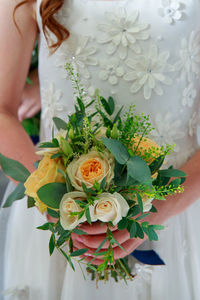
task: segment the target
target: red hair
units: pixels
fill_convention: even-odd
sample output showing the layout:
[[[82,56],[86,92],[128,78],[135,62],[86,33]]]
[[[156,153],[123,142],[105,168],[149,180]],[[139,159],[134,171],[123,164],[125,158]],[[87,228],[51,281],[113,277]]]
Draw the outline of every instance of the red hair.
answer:
[[[42,27],[43,31],[48,43],[49,47],[50,48],[55,51],[62,43],[62,42],[68,38],[70,34],[68,30],[56,20],[54,16],[61,8],[63,6],[64,0],[42,0],[40,7],[40,13],[42,21]],[[29,2],[33,2],[35,0],[23,0],[16,6],[13,13],[14,18],[14,22],[15,20],[15,14],[17,9],[21,6]],[[49,31],[51,31],[56,37],[56,42],[52,44],[49,44]],[[16,26],[17,26],[16,22],[15,22]]]

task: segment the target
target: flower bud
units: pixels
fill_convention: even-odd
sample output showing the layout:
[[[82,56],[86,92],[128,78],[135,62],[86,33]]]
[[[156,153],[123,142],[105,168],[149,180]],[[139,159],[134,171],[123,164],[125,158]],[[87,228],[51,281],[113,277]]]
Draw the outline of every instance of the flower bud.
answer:
[[[64,154],[68,156],[69,155],[73,153],[73,151],[68,141],[67,141],[62,137],[61,136],[60,141],[61,146],[63,153],[64,151]]]
[[[110,127],[108,127],[106,133],[106,137],[109,138],[111,137],[111,131]]]
[[[75,135],[74,134],[73,128],[70,128],[68,135],[70,139],[74,139]]]
[[[118,139],[119,135],[119,130],[118,132],[117,126],[115,123],[111,132],[111,137],[114,139]]]

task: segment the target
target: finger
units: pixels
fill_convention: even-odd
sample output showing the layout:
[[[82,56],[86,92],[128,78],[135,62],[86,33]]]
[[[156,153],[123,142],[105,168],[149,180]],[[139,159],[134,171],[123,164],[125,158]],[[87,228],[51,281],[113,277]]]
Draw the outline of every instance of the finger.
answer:
[[[79,249],[84,249],[85,247],[86,246],[77,240],[73,240],[73,244],[74,248]],[[88,255],[88,257],[90,253],[91,257],[95,257],[94,252],[95,254],[96,249],[87,247],[88,251],[85,255]],[[98,253],[105,252],[105,249],[103,250],[98,251]],[[102,258],[104,256],[98,256],[98,259]]]
[[[78,256],[81,258],[84,258],[83,262],[87,262],[87,263],[91,262],[91,264],[98,265],[99,265],[104,262],[103,260],[99,259],[95,259],[88,253],[87,255],[87,253],[83,255]],[[74,247],[74,251],[78,250],[78,249]]]
[[[120,245],[125,249],[123,250],[119,247],[114,248],[114,258],[115,260],[118,259],[122,258],[128,255],[134,251],[144,240],[138,239],[137,239],[133,238],[135,239],[130,239],[125,242],[122,244]]]
[[[77,239],[85,245],[86,247],[95,248],[97,249],[102,242],[106,237],[106,234],[95,235],[79,235],[73,234],[74,239]],[[121,244],[130,239],[130,236],[127,230],[121,230],[123,231],[116,230],[113,234],[114,238],[118,241],[117,242]],[[108,248],[109,244],[109,243],[107,240],[102,247],[102,249],[104,249]],[[113,248],[114,248],[118,245],[114,243]]]
[[[90,235],[95,235],[99,234],[106,233],[107,229],[107,225],[100,222],[95,222],[91,224],[91,225],[86,222],[80,225],[80,229],[81,229],[86,232]],[[114,226],[109,229],[112,231],[113,231],[117,230],[117,226]]]

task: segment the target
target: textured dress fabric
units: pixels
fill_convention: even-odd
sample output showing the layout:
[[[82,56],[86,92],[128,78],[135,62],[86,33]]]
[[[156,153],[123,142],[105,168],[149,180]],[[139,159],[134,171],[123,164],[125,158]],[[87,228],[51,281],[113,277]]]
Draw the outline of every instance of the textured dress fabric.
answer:
[[[41,139],[46,140],[51,139],[52,119],[55,115],[64,119],[73,111],[74,99],[72,84],[64,67],[68,61],[79,74],[81,83],[85,89],[84,100],[87,104],[94,94],[95,88],[99,89],[104,97],[112,96],[120,108],[123,104],[125,112],[130,104],[135,104],[137,112],[142,112],[149,115],[154,128],[151,138],[161,145],[176,144],[174,153],[169,158],[167,163],[179,167],[187,161],[199,147],[198,136],[200,93],[200,0],[192,0],[65,0],[64,5],[56,17],[71,33],[70,38],[66,40],[56,52],[50,55],[47,43],[42,32],[39,11],[40,1],[37,2],[38,24],[40,31],[39,70],[42,104],[42,112]],[[168,220],[165,230],[159,233],[159,241],[147,246],[156,250],[165,262],[165,266],[153,267],[136,263],[132,266],[137,273],[136,279],[127,285],[122,282],[116,284],[112,279],[108,284],[100,283],[98,290],[89,277],[85,281],[79,268],[74,273],[58,252],[52,258],[48,257],[48,234],[34,229],[45,221],[45,217],[40,215],[36,209],[26,210],[25,200],[14,204],[9,217],[5,250],[4,279],[5,299],[76,300],[125,299],[144,300],[200,300],[200,249],[199,226],[200,201],[198,200],[185,212]],[[55,36],[51,35],[52,42]]]

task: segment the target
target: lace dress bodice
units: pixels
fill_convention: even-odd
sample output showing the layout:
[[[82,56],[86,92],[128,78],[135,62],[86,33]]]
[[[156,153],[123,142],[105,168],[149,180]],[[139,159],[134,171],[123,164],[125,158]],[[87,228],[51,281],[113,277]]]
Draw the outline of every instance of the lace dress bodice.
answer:
[[[64,5],[56,16],[57,20],[70,31],[70,36],[55,53],[49,55],[47,43],[41,30],[40,41],[40,60],[39,68],[42,102],[42,140],[51,138],[52,117],[57,116],[66,119],[67,114],[72,113],[74,100],[72,84],[64,67],[68,61],[79,74],[81,82],[85,90],[85,102],[90,101],[97,87],[104,97],[112,96],[119,106],[124,105],[124,111],[132,103],[136,105],[136,110],[150,115],[151,121],[155,129],[152,133],[152,138],[160,144],[176,144],[175,152],[171,157],[171,161],[179,166],[186,161],[197,148],[197,132],[200,91],[199,77],[200,71],[200,0],[185,0],[179,1],[169,0],[65,0]],[[41,19],[38,12],[38,24],[41,29]],[[55,36],[51,35],[52,41]],[[38,0],[38,11],[40,2]]]

